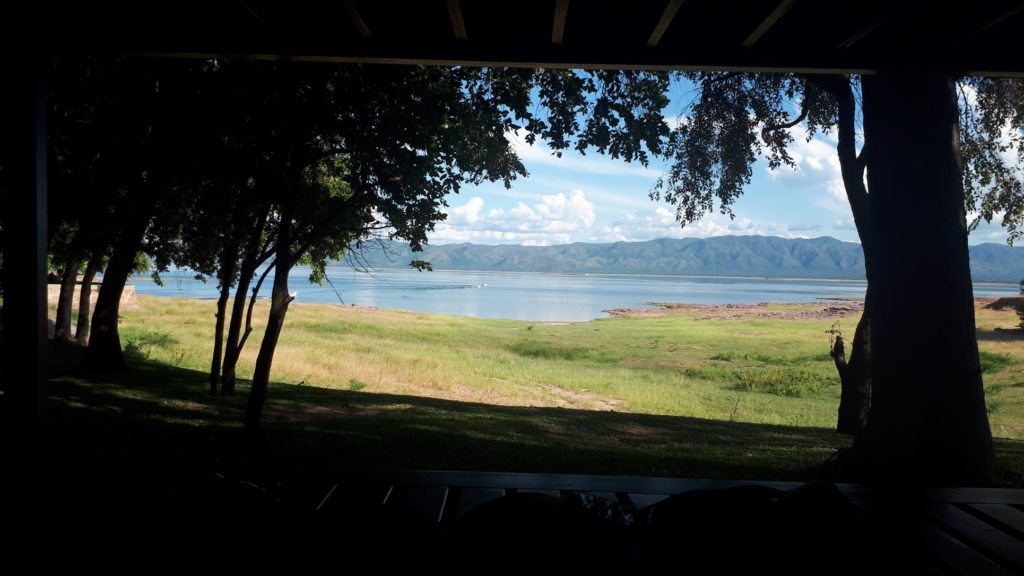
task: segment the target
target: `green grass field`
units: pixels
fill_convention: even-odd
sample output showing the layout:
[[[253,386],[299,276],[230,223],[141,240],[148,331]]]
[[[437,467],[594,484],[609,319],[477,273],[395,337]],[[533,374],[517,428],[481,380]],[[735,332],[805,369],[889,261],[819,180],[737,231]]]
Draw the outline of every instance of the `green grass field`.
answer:
[[[566,324],[490,320],[342,306],[300,304],[291,307],[275,361],[266,418],[270,459],[321,466],[474,469],[664,475],[699,477],[796,479],[850,440],[832,432],[839,396],[838,379],[828,351],[833,317],[815,317],[822,305],[769,305],[761,308],[715,309],[675,308],[658,313]],[[141,309],[122,314],[121,335],[133,368],[126,373],[85,381],[71,374],[55,381],[59,409],[124,418],[140,426],[161,422],[189,435],[236,434],[244,398],[210,399],[205,392],[213,325],[213,302],[140,297]],[[1024,450],[1024,339],[1019,332],[995,329],[1015,326],[1013,312],[978,309],[978,322],[990,416],[1006,483],[1019,483]],[[240,364],[240,376],[250,375],[262,327],[258,324]],[[851,338],[857,316],[838,317],[840,328]],[[255,319],[266,313],[258,306]]]

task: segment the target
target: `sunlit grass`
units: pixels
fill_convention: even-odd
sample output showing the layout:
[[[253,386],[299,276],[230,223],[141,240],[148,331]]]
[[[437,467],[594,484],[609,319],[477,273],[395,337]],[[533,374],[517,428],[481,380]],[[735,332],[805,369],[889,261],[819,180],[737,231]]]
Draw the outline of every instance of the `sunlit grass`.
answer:
[[[562,407],[692,417],[742,422],[830,428],[835,422],[840,383],[828,351],[832,318],[818,320],[709,318],[677,311],[661,317],[620,317],[566,324],[492,320],[331,305],[292,304],[274,362],[273,380],[284,383],[374,393],[390,393],[523,407]],[[149,359],[195,370],[208,370],[212,346],[213,302],[140,297],[141,308],[122,315],[122,341]],[[1024,350],[1019,334],[994,328],[1015,326],[1014,312],[978,309],[978,326],[993,432],[1000,437],[1024,439]],[[238,365],[240,377],[251,374],[263,326],[258,322]],[[850,316],[839,321],[850,339],[858,318]],[[262,302],[253,317],[262,320],[267,310]]]
[[[172,477],[181,471],[241,469],[450,469],[649,475],[707,478],[800,479],[852,440],[833,431],[839,391],[826,332],[835,320],[718,319],[677,309],[662,317],[612,318],[577,324],[552,324],[488,320],[325,305],[293,305],[273,367],[273,380],[264,416],[265,441],[257,459],[240,439],[247,384],[263,328],[259,322],[241,362],[239,396],[210,398],[206,378],[212,348],[213,302],[141,297],[142,309],[123,313],[121,328],[130,368],[125,371],[84,375],[73,367],[81,349],[56,345],[50,409],[55,463],[118,463],[130,470],[153,468],[156,478]],[[1014,314],[978,309],[978,330],[989,415],[996,440],[1001,485],[1024,484],[1024,349]],[[856,316],[841,318],[843,332],[853,332]],[[254,316],[261,323],[267,309],[261,303]]]

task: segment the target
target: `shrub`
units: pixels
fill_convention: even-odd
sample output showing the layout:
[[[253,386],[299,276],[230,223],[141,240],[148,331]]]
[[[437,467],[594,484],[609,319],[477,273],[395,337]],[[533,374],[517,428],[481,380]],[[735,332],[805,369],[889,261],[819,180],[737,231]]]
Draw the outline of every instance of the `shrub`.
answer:
[[[735,389],[746,391],[760,392],[782,396],[803,397],[820,393],[828,387],[829,382],[816,373],[808,370],[794,368],[782,369],[773,368],[761,370],[737,372],[738,382]]]
[[[619,360],[618,354],[613,351],[571,347],[540,340],[524,340],[507,347],[512,352],[523,357],[550,360],[577,361],[585,360],[602,363],[613,363]]]

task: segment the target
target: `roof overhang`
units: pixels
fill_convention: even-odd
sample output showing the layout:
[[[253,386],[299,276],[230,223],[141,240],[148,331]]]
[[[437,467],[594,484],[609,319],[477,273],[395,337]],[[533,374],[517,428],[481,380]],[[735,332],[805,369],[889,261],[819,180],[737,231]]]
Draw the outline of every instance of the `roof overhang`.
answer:
[[[184,0],[170,3],[35,5],[22,20],[36,31],[37,44],[56,54],[110,52],[179,57],[240,56],[260,59],[380,63],[582,68],[784,71],[835,73],[869,73],[880,70],[923,70],[1003,76],[1024,76],[1018,31],[1024,29],[1024,3],[1019,0],[974,0],[969,3],[862,0],[777,0],[755,1],[690,0],[332,0],[198,2]]]

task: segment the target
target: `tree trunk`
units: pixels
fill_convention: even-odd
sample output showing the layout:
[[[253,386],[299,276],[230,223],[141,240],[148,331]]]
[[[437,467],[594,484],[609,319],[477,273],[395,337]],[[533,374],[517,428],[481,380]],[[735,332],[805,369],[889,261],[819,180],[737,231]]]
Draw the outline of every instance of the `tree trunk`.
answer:
[[[230,280],[232,273],[225,274],[222,267],[220,294],[217,303],[213,356],[211,362],[211,367],[209,376],[210,390],[210,394],[214,396],[218,394],[218,386],[222,365],[222,357],[224,342],[224,329],[227,303],[230,297],[231,289]]]
[[[239,342],[241,331],[241,326],[244,315],[249,287],[254,271],[243,265],[241,271],[233,302],[228,330],[221,375],[221,395],[233,395],[235,391],[237,362],[240,354]]]
[[[833,350],[833,355],[841,381],[841,397],[838,412],[837,432],[854,435],[863,431],[867,421],[871,405],[871,331],[870,316],[871,288],[869,284],[865,299],[865,306],[861,317],[857,325],[849,361],[845,357],[845,351],[841,337],[837,339],[837,343]]]
[[[241,263],[239,277],[232,308],[225,348],[221,380],[221,395],[233,395],[235,391],[237,362],[242,348],[240,343],[242,322],[245,311],[245,306],[251,281],[259,265],[260,251],[263,240],[263,233],[270,207],[267,203],[258,215],[247,245],[245,254]]]
[[[93,280],[98,270],[102,263],[103,255],[102,251],[95,252],[89,262],[84,273],[79,303],[79,311],[75,336],[76,342],[80,345],[84,346],[88,344],[89,340],[91,309],[91,297]]]
[[[837,422],[837,431],[846,434],[858,434],[864,429],[871,405],[871,329],[870,314],[872,295],[871,266],[874,250],[870,233],[870,198],[864,182],[864,150],[859,156],[856,149],[856,103],[850,80],[843,77],[830,76],[825,82],[827,88],[837,100],[837,155],[840,163],[842,179],[864,255],[867,286],[863,311],[855,332],[849,363],[841,367],[837,360],[841,381],[841,396]]]
[[[958,110],[954,82],[945,76],[927,73],[882,73],[863,77],[863,111],[866,146],[871,147],[866,166],[870,191],[871,244],[880,248],[868,263],[872,292],[870,315],[872,338],[872,408],[865,432],[859,436],[851,453],[853,464],[876,480],[905,482],[970,483],[987,481],[993,468],[994,456],[984,397],[975,329],[973,292],[970,274],[963,191],[959,162]]]
[[[266,400],[272,361],[291,298],[288,289],[288,275],[292,262],[289,252],[288,234],[284,230],[287,226],[283,217],[278,241],[283,243],[278,250],[271,300],[271,307],[263,339],[255,366],[250,394],[247,405],[245,419],[245,428],[250,437],[257,437],[260,431],[262,411]]]
[[[277,231],[275,254],[275,274],[271,298],[271,308],[255,367],[245,415],[245,430],[250,440],[258,439],[261,428],[262,411],[267,397],[270,372],[277,343],[281,332],[288,307],[292,299],[288,290],[288,274],[294,262],[291,256],[291,224],[294,195],[286,192],[281,205],[281,213]]]
[[[871,268],[869,264],[874,252],[870,235],[870,198],[864,182],[864,150],[859,155],[856,148],[856,102],[850,78],[834,75],[804,75],[808,82],[831,95],[837,101],[837,151],[844,187],[854,221],[861,243],[865,262],[867,285],[863,312],[856,329],[850,359],[847,363],[842,339],[838,338],[832,353],[841,381],[841,397],[836,431],[847,434],[858,434],[863,430],[871,405],[871,327],[869,311],[871,307]]]
[[[82,260],[77,256],[70,256],[64,268],[56,312],[54,339],[70,342],[74,340],[71,331],[71,318],[78,272]]]
[[[135,265],[135,259],[140,247],[151,216],[151,210],[131,210],[127,225],[115,242],[101,285],[92,322],[92,332],[85,358],[86,367],[92,369],[110,369],[123,367],[124,359],[118,332],[118,319],[120,302],[125,284]],[[148,200],[147,206],[152,206],[152,200]],[[145,190],[149,194],[154,194],[153,190]]]

